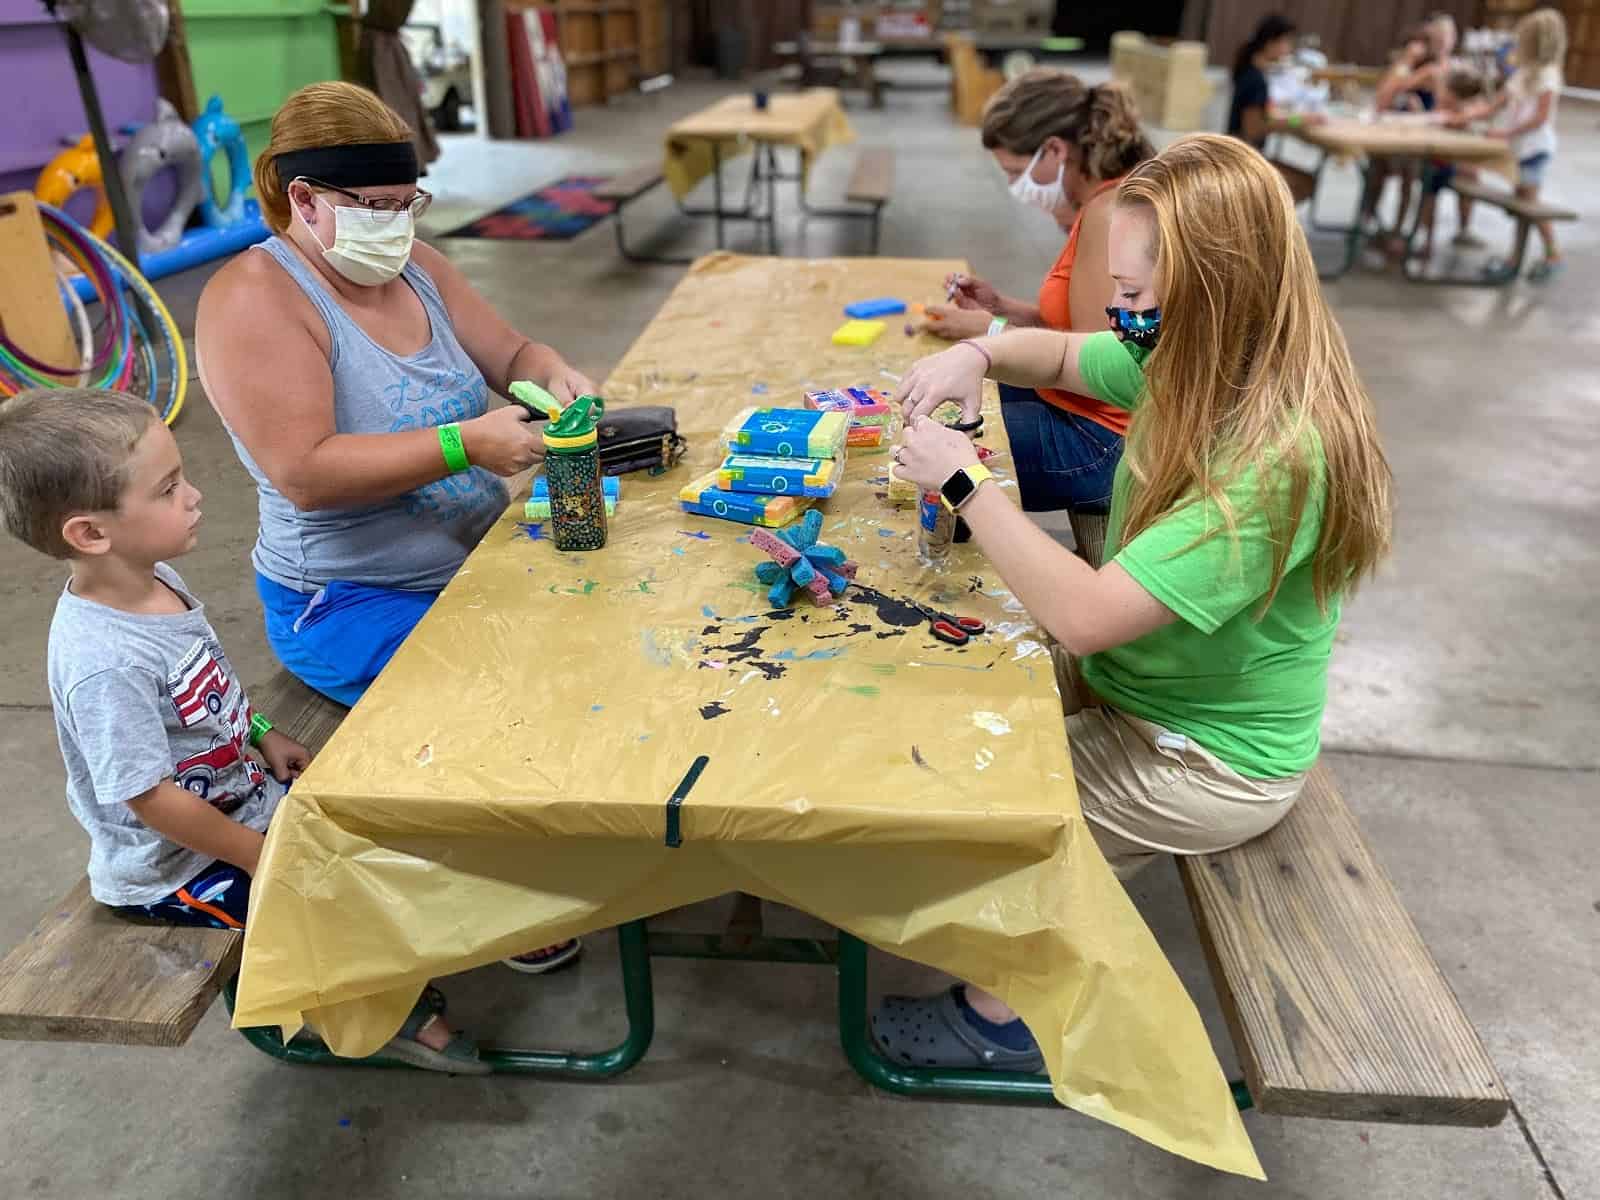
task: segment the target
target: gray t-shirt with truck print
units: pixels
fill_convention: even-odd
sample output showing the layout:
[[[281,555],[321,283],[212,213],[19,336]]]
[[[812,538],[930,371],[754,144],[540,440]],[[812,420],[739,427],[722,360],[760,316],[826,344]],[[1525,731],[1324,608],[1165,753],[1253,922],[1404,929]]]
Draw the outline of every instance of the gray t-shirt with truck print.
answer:
[[[199,603],[172,568],[158,563],[155,574],[189,606],[179,614],[131,614],[80,598],[67,585],[58,601],[48,640],[48,678],[57,731],[66,769],[68,806],[92,840],[88,870],[93,897],[115,906],[150,904],[169,896],[211,864],[208,857],[171,842],[142,823],[127,804],[169,778],[244,825],[263,832],[285,788],[247,754],[251,706]]]

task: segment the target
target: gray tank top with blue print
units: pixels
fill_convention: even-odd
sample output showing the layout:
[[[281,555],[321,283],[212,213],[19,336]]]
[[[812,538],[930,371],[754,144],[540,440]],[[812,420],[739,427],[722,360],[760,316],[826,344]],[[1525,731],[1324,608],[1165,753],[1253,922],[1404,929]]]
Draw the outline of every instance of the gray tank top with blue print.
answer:
[[[309,593],[335,580],[410,590],[441,590],[508,503],[508,492],[499,478],[482,467],[443,478],[385,502],[357,507],[306,511],[295,507],[273,485],[236,436],[236,452],[258,486],[260,533],[251,559],[260,573],[283,586]],[[487,411],[488,391],[485,380],[456,337],[443,301],[430,276],[413,262],[404,267],[403,277],[423,304],[431,328],[429,343],[416,354],[401,357],[379,346],[346,314],[312,271],[280,237],[273,237],[259,247],[282,265],[315,306],[328,326],[336,430],[344,434],[379,434],[425,428],[472,419]]]

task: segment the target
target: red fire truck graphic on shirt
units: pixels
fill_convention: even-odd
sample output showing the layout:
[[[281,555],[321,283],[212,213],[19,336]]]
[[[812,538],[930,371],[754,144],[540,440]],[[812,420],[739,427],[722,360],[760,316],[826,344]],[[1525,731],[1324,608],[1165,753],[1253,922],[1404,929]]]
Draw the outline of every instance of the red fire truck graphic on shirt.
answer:
[[[233,682],[224,662],[205,639],[199,639],[168,678],[168,690],[178,719],[185,728],[192,728],[213,717],[222,728],[206,750],[183,759],[175,766],[174,782],[204,798],[223,811],[233,811],[264,784],[265,776],[260,766],[245,750],[251,712],[240,688]],[[245,788],[227,787],[229,782],[244,783]]]

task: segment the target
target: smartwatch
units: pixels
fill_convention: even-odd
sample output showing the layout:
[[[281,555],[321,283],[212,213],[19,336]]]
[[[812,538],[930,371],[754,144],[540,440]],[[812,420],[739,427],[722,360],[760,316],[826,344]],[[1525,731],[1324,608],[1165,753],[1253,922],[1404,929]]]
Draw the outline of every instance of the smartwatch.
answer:
[[[958,510],[971,499],[982,482],[993,478],[992,472],[980,463],[956,470],[941,486],[940,492],[944,505],[953,512]]]

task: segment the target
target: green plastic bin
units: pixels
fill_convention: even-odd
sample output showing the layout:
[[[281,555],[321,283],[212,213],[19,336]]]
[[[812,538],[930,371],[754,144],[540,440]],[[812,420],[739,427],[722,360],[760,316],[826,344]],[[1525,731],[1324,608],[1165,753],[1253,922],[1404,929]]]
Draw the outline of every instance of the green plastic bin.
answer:
[[[225,110],[240,123],[252,165],[268,143],[272,115],[290,94],[308,83],[341,78],[335,17],[347,11],[315,0],[184,0],[183,13],[196,95],[202,107],[212,94],[221,95]],[[224,185],[227,167],[219,163],[217,168]]]

